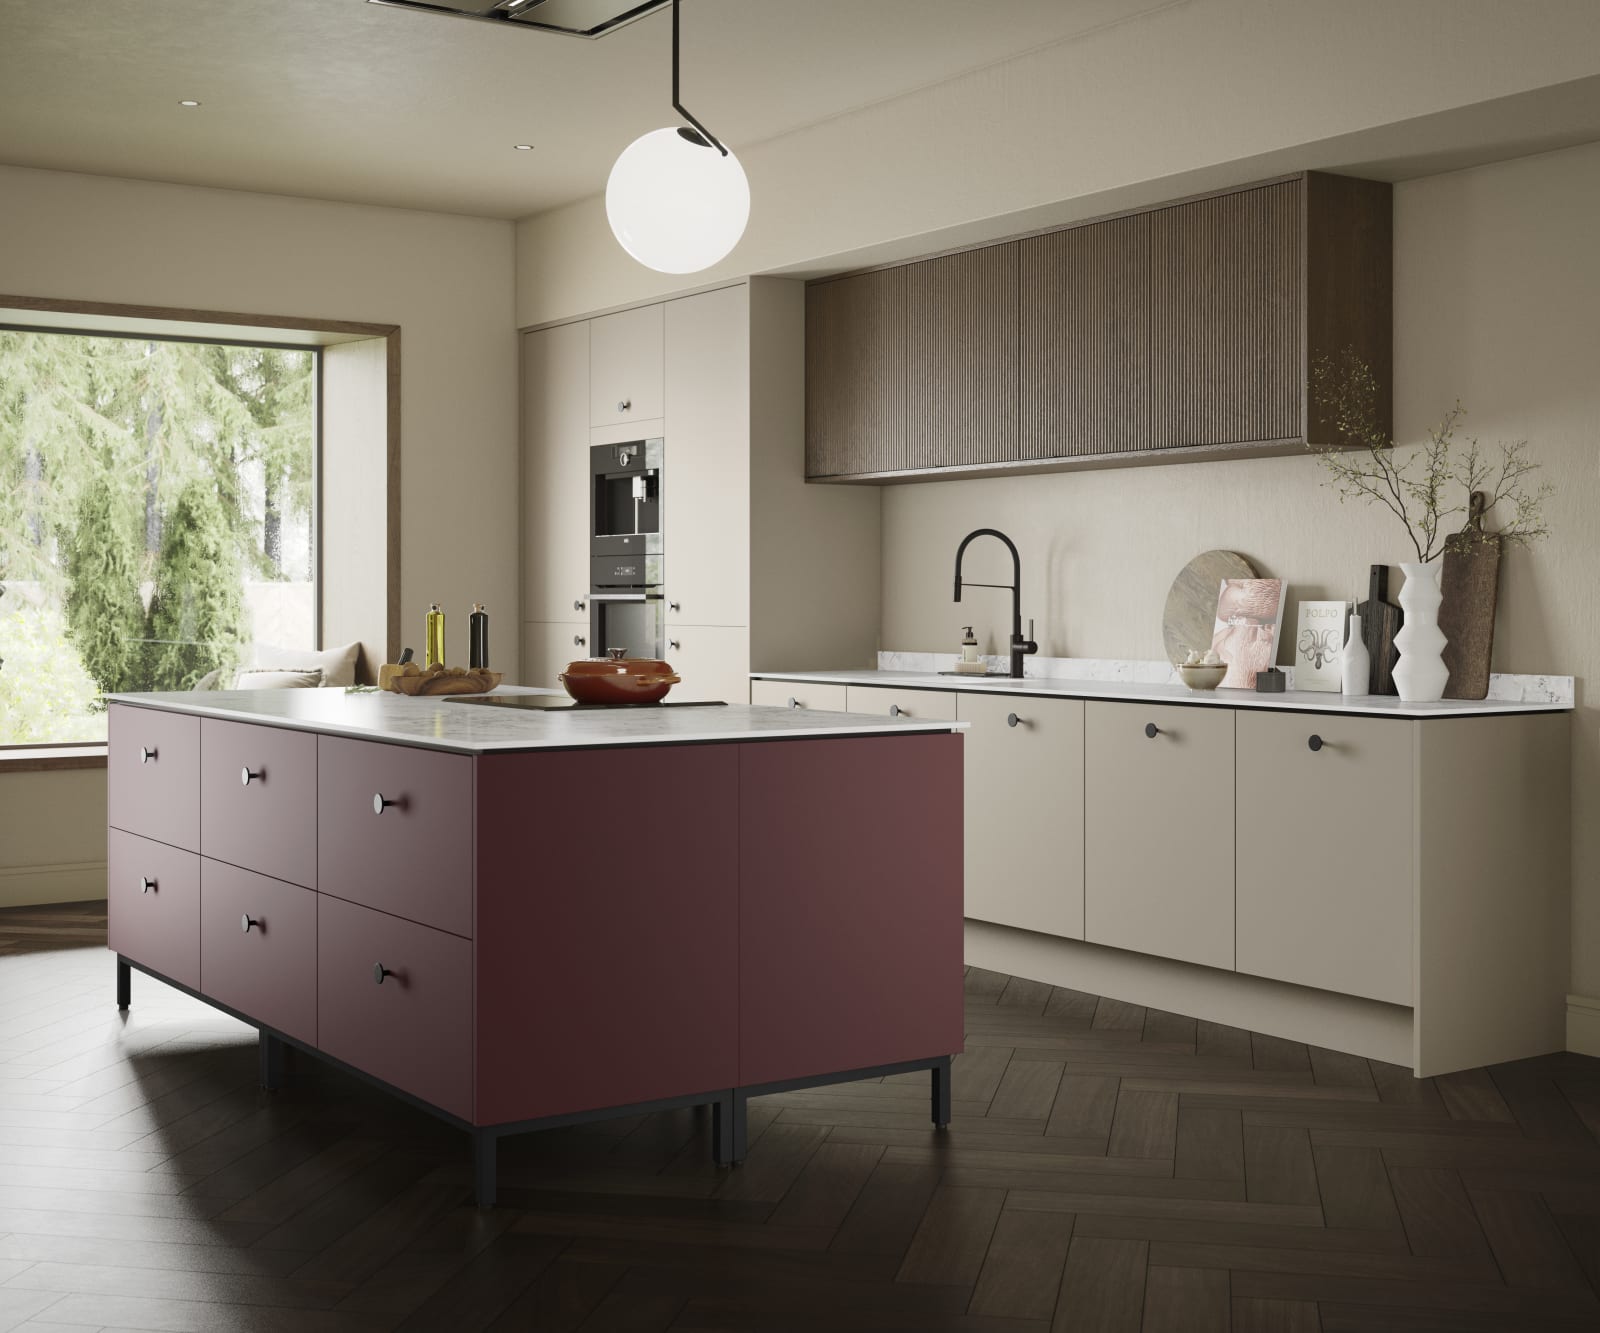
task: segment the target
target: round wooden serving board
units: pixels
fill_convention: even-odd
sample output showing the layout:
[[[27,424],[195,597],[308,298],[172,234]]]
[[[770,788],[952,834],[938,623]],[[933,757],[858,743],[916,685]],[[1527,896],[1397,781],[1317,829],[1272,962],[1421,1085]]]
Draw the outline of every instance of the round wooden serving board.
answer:
[[[1203,653],[1211,648],[1221,581],[1225,579],[1254,578],[1257,573],[1245,558],[1232,551],[1212,550],[1197,555],[1177,575],[1167,597],[1163,618],[1163,638],[1168,661],[1181,663],[1190,649]]]

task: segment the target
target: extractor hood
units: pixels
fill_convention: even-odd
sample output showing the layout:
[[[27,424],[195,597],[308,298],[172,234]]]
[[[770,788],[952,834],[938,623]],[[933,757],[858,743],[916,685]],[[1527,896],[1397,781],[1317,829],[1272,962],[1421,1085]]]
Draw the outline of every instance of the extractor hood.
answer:
[[[590,38],[597,38],[662,7],[668,0],[501,0],[367,0],[371,3],[429,13],[500,23],[504,25]]]

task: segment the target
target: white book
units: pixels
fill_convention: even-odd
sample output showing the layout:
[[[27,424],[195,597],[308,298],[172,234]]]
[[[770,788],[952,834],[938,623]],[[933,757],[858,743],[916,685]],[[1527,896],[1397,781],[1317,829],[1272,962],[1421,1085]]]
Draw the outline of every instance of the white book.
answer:
[[[1349,603],[1342,601],[1301,601],[1298,605],[1297,625],[1295,641],[1295,686],[1297,690],[1339,692],[1342,686],[1340,665]]]

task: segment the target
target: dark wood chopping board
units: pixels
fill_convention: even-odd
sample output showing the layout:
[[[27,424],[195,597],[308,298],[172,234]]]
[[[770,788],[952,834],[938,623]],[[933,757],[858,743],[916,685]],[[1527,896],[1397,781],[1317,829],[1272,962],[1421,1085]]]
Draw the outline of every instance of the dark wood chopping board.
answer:
[[[1370,655],[1369,692],[1374,695],[1396,695],[1392,674],[1399,655],[1394,642],[1403,622],[1403,613],[1400,607],[1387,601],[1388,579],[1388,565],[1371,565],[1369,579],[1369,599],[1359,604],[1357,609],[1362,618],[1363,638]]]
[[[1497,606],[1498,572],[1502,554],[1502,538],[1482,528],[1485,494],[1474,491],[1469,500],[1469,518],[1461,530],[1448,539],[1442,558],[1440,628],[1448,641],[1441,656],[1450,672],[1444,697],[1455,699],[1480,700],[1486,697],[1489,684],[1494,629]]]

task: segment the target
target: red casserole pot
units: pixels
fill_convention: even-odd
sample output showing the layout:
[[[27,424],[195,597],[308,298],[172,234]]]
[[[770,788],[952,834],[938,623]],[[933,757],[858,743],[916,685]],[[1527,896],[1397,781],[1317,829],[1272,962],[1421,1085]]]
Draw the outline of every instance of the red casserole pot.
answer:
[[[624,649],[611,649],[607,658],[573,661],[558,678],[567,692],[579,704],[648,704],[658,702],[681,679],[667,662],[654,659],[628,658]]]

